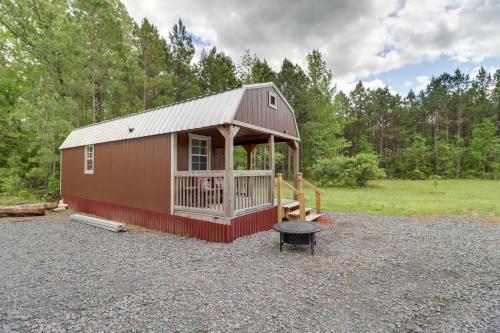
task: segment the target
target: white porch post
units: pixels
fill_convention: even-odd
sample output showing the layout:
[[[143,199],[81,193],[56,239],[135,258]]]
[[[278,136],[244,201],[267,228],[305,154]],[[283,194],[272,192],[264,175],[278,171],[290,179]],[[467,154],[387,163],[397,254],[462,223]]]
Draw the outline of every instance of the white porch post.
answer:
[[[253,168],[253,153],[255,149],[258,146],[255,144],[246,144],[248,145],[243,145],[243,148],[246,150],[247,154],[247,170],[252,170]]]
[[[224,181],[223,192],[224,214],[225,217],[230,218],[234,216],[234,175],[233,166],[234,144],[233,140],[240,127],[230,124],[224,127],[218,127],[219,132],[224,136],[225,140],[225,166]]]
[[[300,183],[299,176],[300,168],[299,164],[300,160],[299,148],[299,144],[296,140],[287,142],[288,144],[292,149],[293,154],[292,159],[292,171],[294,187],[298,190],[300,186],[299,181]],[[294,199],[298,199],[295,193],[294,194]]]
[[[268,140],[268,144],[269,154],[268,153],[269,162],[268,164],[271,171],[271,177],[269,187],[269,199],[271,204],[274,205],[274,196],[275,174],[275,161],[274,140],[274,135],[270,135]]]
[[[177,170],[177,133],[171,133],[170,140],[171,145],[170,149],[171,157],[171,168],[170,179],[171,183],[170,204],[170,214],[173,215],[174,213],[174,205],[176,204],[175,199],[176,196],[175,179],[174,175]]]

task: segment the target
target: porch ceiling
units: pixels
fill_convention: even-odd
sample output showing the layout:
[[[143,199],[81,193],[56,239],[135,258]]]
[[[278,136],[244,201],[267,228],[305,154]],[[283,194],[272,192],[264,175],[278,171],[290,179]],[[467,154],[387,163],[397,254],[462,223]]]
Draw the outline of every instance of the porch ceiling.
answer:
[[[270,134],[262,132],[249,128],[241,127],[234,139],[234,145],[255,144],[260,144],[267,143]],[[275,135],[275,142],[286,142],[291,140],[289,140]]]

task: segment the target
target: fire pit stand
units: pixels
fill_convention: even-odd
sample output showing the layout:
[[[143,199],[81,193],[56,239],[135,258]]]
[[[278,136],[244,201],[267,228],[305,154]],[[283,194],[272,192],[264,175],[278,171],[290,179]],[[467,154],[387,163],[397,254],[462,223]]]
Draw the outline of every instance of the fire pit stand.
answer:
[[[311,251],[311,255],[314,255],[316,240],[315,234],[322,230],[319,226],[313,223],[305,221],[293,221],[289,222],[284,222],[278,223],[273,226],[273,229],[280,232],[280,252],[282,252],[283,244],[300,245],[310,245]]]

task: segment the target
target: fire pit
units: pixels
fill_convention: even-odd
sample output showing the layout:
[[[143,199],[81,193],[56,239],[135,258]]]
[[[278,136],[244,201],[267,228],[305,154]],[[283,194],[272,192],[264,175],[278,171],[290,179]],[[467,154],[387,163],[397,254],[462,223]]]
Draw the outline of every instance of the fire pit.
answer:
[[[273,229],[280,232],[280,252],[282,252],[282,248],[284,243],[294,245],[310,245],[311,249],[311,255],[315,255],[314,254],[316,242],[315,234],[323,229],[313,223],[305,221],[294,221],[292,222],[284,222],[278,223],[273,226]]]

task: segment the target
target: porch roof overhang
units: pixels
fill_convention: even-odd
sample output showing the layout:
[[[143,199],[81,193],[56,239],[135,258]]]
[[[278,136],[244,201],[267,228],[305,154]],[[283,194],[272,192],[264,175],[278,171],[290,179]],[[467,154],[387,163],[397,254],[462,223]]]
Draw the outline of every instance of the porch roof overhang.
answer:
[[[294,111],[276,86],[272,83],[259,84],[245,85],[241,87],[180,102],[165,106],[121,117],[75,129],[71,132],[58,149],[65,149],[94,144],[132,139],[144,137],[206,128],[231,124],[269,134],[282,138],[290,140],[300,141],[300,136],[295,137],[287,133],[283,133],[244,122],[235,120],[235,116],[246,90],[272,86],[290,109],[292,113],[296,129],[297,127]]]

